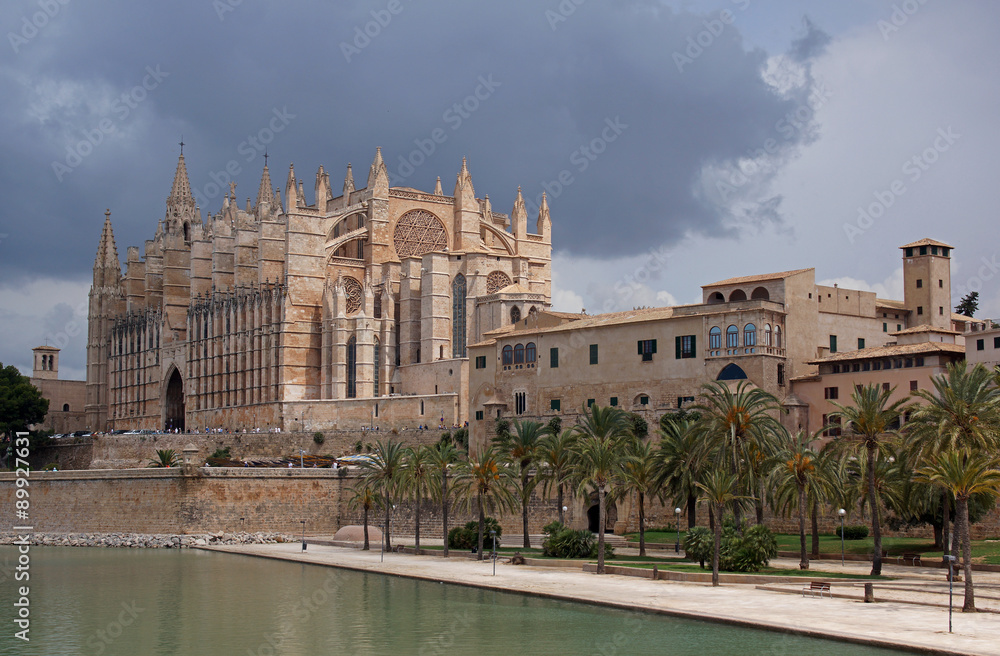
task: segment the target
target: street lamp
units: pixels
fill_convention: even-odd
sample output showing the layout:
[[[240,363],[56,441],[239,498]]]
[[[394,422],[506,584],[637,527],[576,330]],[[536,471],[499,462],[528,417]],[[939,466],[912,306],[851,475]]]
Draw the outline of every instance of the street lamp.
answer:
[[[949,574],[948,573],[949,587],[949,633],[952,633],[952,612],[953,578],[954,580],[953,571],[953,565],[956,560],[956,556],[948,554],[944,557],[948,564]]]
[[[305,520],[299,520],[302,525],[302,550],[303,552],[307,550],[307,547],[305,539]]]
[[[493,576],[495,576],[496,560],[497,555],[496,546],[496,533],[495,529],[491,529],[490,534],[492,539],[493,547],[491,556],[493,561]]]
[[[304,468],[303,461],[304,450],[300,449],[299,451],[300,455],[300,469]]]
[[[845,509],[842,508],[838,510],[838,515],[840,516],[841,524],[841,530],[842,552],[842,568],[845,564],[844,562],[845,558],[844,554],[845,550],[844,543],[845,538],[844,533],[844,520],[846,513]]]
[[[677,535],[675,545],[675,553],[679,555],[679,547],[680,525],[680,516],[682,511],[680,507],[677,507],[674,509],[676,521],[676,527]]]

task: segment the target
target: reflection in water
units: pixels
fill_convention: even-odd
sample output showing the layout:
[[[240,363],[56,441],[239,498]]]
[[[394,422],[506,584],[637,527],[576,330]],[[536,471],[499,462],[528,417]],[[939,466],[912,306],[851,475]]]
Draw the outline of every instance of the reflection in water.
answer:
[[[531,654],[734,654],[802,655],[835,653],[845,656],[891,652],[772,633],[498,592],[284,562],[199,551],[38,547],[31,550],[31,643],[13,640],[7,630],[0,640],[0,654],[26,656],[103,654],[109,655],[313,656],[339,654]],[[0,623],[12,627],[13,606],[2,605]],[[0,547],[0,559],[17,555],[14,548]]]

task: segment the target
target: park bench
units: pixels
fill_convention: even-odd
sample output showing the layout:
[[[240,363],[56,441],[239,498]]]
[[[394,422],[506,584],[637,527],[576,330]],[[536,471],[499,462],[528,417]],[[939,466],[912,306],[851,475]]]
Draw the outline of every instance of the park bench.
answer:
[[[802,593],[805,597],[807,593],[814,596],[822,597],[824,593],[832,598],[832,591],[829,583],[817,581],[809,583],[809,586],[802,588]]]
[[[897,563],[908,563],[914,566],[921,566],[921,555],[913,553],[906,553],[897,556]]]

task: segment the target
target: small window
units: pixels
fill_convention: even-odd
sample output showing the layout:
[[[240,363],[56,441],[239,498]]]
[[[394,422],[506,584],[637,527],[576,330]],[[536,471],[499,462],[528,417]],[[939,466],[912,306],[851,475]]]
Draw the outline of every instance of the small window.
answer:
[[[526,411],[526,392],[515,392],[514,396],[515,398],[515,413],[518,415],[523,415]]]
[[[943,288],[943,279],[939,279],[939,288]]]
[[[63,409],[62,407],[63,412],[68,412],[70,411],[70,407],[69,404],[63,404]]]
[[[906,358],[904,361],[904,368],[912,368],[913,366],[913,359],[911,358]]]
[[[865,347],[865,339],[863,338],[858,338],[858,350],[863,350]]]
[[[891,387],[890,383],[887,382],[882,384],[882,387],[883,391],[890,391]]]
[[[908,257],[912,257],[913,255],[913,248],[911,247],[905,249],[905,256]]]
[[[910,391],[914,391],[918,390],[918,381],[912,380],[914,381],[909,381]]]
[[[475,359],[475,369],[486,369],[486,356],[477,356]]]
[[[919,255],[927,255],[927,246],[920,246],[919,249]]]
[[[529,342],[525,348],[525,359],[527,363],[533,365],[536,360],[536,346],[534,342]]]
[[[424,415],[425,409],[424,405],[424,401],[420,401],[420,411],[419,413],[421,416]]]
[[[734,325],[730,325],[727,329],[726,334],[726,340],[727,348],[734,348],[739,346],[739,331],[738,327]]]
[[[550,402],[550,409],[557,412],[561,411],[561,399],[551,399]]]
[[[644,362],[653,360],[653,356],[657,351],[657,343],[655,339],[649,340],[638,340],[637,345],[638,353]]]
[[[943,310],[943,306],[939,306],[939,315],[943,315],[944,314]]]
[[[559,349],[556,347],[552,347],[550,350],[550,368],[559,368]]]
[[[507,366],[513,364],[513,348],[509,345],[505,345],[502,350],[502,365]]]
[[[649,397],[644,395],[643,395],[639,397],[639,404],[642,405],[648,405],[649,403]]]
[[[917,279],[916,282],[916,288],[922,288],[922,279]]]
[[[514,346],[513,355],[513,360],[515,365],[522,364],[524,363],[525,351],[523,344],[518,344]]]
[[[830,335],[829,338],[830,347],[829,350],[831,354],[837,353],[837,335]]]
[[[882,361],[877,360],[872,363],[872,370],[876,371],[880,371],[882,367]]]
[[[896,329],[897,332],[901,330],[901,324],[897,324]]]
[[[677,408],[679,409],[683,408],[685,404],[693,403],[695,399],[693,396],[678,396],[677,399]]]
[[[887,332],[887,323],[884,322],[883,325],[883,332]]]
[[[871,370],[871,363],[869,362],[863,362],[862,365],[862,371],[866,372]]]
[[[684,336],[677,336],[675,339],[675,359],[687,359],[696,357],[696,337],[693,335],[686,335]]]
[[[590,408],[595,403],[595,399],[592,398],[587,400],[587,407]]]
[[[994,337],[993,340],[993,348],[995,349],[1000,348],[1000,337]]]
[[[481,422],[484,418],[484,411],[480,410],[481,411],[476,411],[475,415],[475,419]]]
[[[784,364],[777,364],[777,383],[779,387],[783,387],[785,383],[784,382]]]
[[[709,349],[721,349],[721,329],[717,326],[711,329],[709,335]]]
[[[598,344],[591,344],[589,347],[590,360],[590,364],[594,365],[598,364],[599,360],[598,353]]]
[[[828,400],[835,400],[839,398],[839,387],[828,387],[824,389],[824,398]]]
[[[917,309],[917,314],[919,315],[923,315],[923,308],[922,306],[918,306]]]
[[[617,407],[618,405],[618,397],[610,397],[609,405],[612,407]]]
[[[977,339],[976,342],[976,350],[979,351],[983,351],[985,348],[985,340],[983,339]]]
[[[922,357],[916,357],[915,360],[915,366],[920,367],[924,366],[924,358]]]

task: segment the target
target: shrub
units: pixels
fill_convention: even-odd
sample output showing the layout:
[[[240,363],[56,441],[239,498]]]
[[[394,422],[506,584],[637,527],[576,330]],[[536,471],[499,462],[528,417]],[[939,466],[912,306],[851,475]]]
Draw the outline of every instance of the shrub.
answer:
[[[208,457],[211,459],[224,459],[228,460],[232,458],[229,446],[223,448],[219,447]]]
[[[361,440],[359,440],[354,443],[353,448],[355,452],[356,453],[360,453],[363,449],[363,445]]]
[[[645,438],[648,434],[648,423],[642,416],[636,413],[629,413],[627,416],[627,421],[633,435],[638,438]]]
[[[511,437],[510,432],[510,420],[499,417],[495,421],[495,433],[494,442],[503,443]]]
[[[843,540],[859,540],[867,538],[869,534],[869,528],[865,525],[844,526],[843,535]],[[841,537],[841,527],[837,527],[836,532],[837,537]]]
[[[324,434],[318,431],[313,434],[313,441],[318,445],[322,445],[325,440]]]
[[[562,424],[560,416],[553,416],[546,425],[550,433],[554,435],[561,435],[561,430]]]
[[[462,527],[455,527],[448,532],[448,540],[449,548],[460,549],[472,549],[477,547],[478,539],[478,521],[469,521]],[[492,548],[492,541],[491,530],[495,531],[498,546],[502,535],[502,529],[497,521],[491,517],[486,517],[484,523],[484,550]]]
[[[772,533],[766,526],[760,524],[748,527],[744,523],[744,529],[741,535],[732,525],[724,527],[720,557],[720,569],[739,572],[756,572],[769,564],[770,559],[776,557],[778,550],[777,542]]]
[[[543,531],[546,535],[542,545],[544,555],[557,558],[598,558],[599,544],[593,533],[588,530],[574,530],[566,527],[557,521],[544,526]],[[614,557],[614,550],[612,545],[605,543],[605,558],[609,559]]]
[[[468,429],[464,427],[458,429],[453,433],[452,438],[453,441],[458,448],[467,449],[468,447]]]
[[[698,562],[703,569],[706,561],[710,561],[713,555],[714,543],[714,537],[709,529],[705,527],[697,526],[688,530],[685,535],[683,541],[684,548],[687,559]]]

